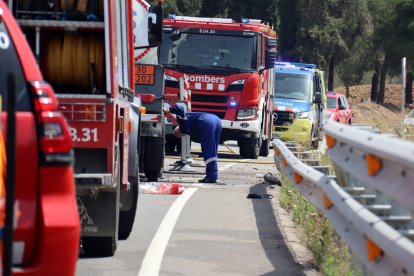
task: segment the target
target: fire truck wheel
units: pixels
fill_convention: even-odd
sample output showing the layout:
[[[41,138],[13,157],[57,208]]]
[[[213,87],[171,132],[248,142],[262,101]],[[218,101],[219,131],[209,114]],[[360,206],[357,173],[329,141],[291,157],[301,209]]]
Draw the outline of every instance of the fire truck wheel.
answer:
[[[128,238],[132,230],[135,218],[136,211],[137,207],[138,197],[139,190],[138,177],[131,177],[130,180],[131,185],[131,189],[133,200],[131,209],[127,211],[120,211],[119,225],[118,232],[118,237],[120,240],[124,240]]]
[[[261,142],[259,138],[246,138],[248,139],[243,139],[239,141],[240,155],[245,158],[253,159],[257,159],[259,157]]]
[[[164,144],[164,137],[150,137],[152,138],[147,137],[144,148],[145,150],[143,161],[144,163],[144,172],[148,182],[157,181],[159,176],[161,176],[163,172],[165,151]]]
[[[136,166],[135,176],[130,176],[129,179],[131,186],[131,190],[128,192],[132,193],[132,206],[130,210],[124,211],[120,211],[119,218],[118,237],[120,240],[124,240],[128,238],[132,230],[135,218],[137,206],[139,190],[139,179],[138,166]],[[138,162],[138,154],[136,154],[136,162]]]

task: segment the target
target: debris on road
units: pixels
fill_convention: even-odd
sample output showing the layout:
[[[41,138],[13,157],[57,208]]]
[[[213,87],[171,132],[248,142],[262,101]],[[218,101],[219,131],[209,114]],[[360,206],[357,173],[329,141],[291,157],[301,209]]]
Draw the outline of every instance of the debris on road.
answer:
[[[161,183],[151,182],[140,186],[144,194],[179,194],[183,193],[184,189],[184,185],[175,183],[174,184],[168,183]]]
[[[278,175],[273,175],[273,174],[269,172],[270,173],[268,173],[263,176],[264,180],[272,184],[274,184],[280,186],[282,185],[280,178]]]

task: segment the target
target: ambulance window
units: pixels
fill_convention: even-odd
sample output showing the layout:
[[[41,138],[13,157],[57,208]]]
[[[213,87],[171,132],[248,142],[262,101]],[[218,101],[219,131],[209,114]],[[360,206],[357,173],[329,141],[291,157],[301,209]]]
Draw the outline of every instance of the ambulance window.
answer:
[[[4,23],[0,21],[0,59],[1,63],[0,68],[0,96],[1,94],[2,111],[7,111],[7,83],[8,75],[13,74],[16,79],[16,107],[17,111],[30,111],[31,107],[30,100],[27,87],[26,86],[26,81],[22,69],[19,58],[16,52],[12,39],[9,34]]]

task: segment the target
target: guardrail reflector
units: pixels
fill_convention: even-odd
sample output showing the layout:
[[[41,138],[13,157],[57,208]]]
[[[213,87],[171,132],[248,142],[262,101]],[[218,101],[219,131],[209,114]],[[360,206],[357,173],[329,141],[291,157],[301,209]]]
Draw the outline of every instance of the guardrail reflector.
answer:
[[[324,135],[326,136],[327,146],[330,149],[334,147],[336,143],[336,139],[328,135]]]
[[[274,151],[276,155],[280,155],[281,152],[280,151],[277,147],[274,147]]]
[[[367,247],[367,257],[369,261],[375,261],[378,257],[382,255],[382,251],[373,241],[368,239],[366,243]]]
[[[332,205],[333,207],[333,203],[326,194],[323,195],[324,207],[325,209],[329,209]]]
[[[374,155],[370,154],[367,154],[365,157],[367,164],[368,175],[371,176],[373,176],[377,174],[382,168],[382,163],[381,159],[380,159]]]
[[[303,179],[303,178],[299,173],[295,172],[293,173],[294,179],[296,184],[300,184]]]
[[[285,158],[283,156],[282,160],[284,168],[285,167],[287,166],[287,162]]]

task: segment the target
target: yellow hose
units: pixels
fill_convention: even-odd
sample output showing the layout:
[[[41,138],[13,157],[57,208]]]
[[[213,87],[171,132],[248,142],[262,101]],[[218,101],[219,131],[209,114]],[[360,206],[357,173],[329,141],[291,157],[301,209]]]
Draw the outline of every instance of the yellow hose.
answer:
[[[230,152],[235,153],[237,153],[231,149],[227,144],[223,143],[224,146],[228,149],[229,149]]]
[[[73,9],[74,5],[74,0],[61,0],[61,8],[63,11],[67,11]]]
[[[48,38],[45,48],[46,53],[42,68],[45,74],[45,78],[59,91],[86,92],[91,92],[95,84],[99,90],[103,91],[104,87],[104,72],[105,68],[104,59],[104,52],[103,35],[99,33],[93,34],[79,33],[77,34],[52,32],[47,34]],[[93,74],[91,64],[96,64],[96,83],[93,83]]]
[[[274,162],[255,161],[245,160],[241,160],[223,159],[218,159],[218,162],[234,163],[238,163],[255,164],[265,164],[274,165]],[[181,157],[172,156],[168,156],[168,158],[175,159],[181,159]],[[197,158],[193,158],[194,160],[203,161],[203,158],[195,157]]]

